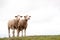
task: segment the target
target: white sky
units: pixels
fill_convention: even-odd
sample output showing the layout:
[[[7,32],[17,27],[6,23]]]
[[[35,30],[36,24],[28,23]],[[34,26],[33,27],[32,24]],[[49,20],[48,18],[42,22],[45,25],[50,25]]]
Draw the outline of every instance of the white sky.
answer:
[[[25,14],[31,15],[31,18],[28,23],[27,31],[27,35],[59,35],[60,33],[60,0],[0,0],[0,37],[7,37],[8,35],[8,29],[6,28],[8,28],[7,24],[9,19],[14,18],[14,16],[19,14],[20,15],[27,15]],[[12,33],[12,32],[11,31],[11,33]]]

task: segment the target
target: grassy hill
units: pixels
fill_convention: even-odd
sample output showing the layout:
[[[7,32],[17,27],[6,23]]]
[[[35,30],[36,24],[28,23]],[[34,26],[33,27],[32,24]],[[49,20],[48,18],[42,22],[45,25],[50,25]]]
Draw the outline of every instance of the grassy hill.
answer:
[[[24,37],[20,37],[8,38],[0,38],[0,40],[60,40],[60,35],[55,35],[51,36],[53,35],[44,36],[40,35],[42,36],[30,36]]]

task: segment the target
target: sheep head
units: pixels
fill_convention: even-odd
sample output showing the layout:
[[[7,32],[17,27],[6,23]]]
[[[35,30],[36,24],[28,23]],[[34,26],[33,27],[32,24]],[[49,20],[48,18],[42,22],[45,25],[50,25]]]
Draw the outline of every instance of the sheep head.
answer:
[[[24,19],[29,20],[31,16],[26,15],[25,17],[24,15]]]

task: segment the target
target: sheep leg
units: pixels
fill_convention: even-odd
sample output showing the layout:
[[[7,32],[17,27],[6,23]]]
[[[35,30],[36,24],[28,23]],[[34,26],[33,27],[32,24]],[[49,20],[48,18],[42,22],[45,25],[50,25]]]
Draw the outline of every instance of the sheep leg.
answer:
[[[8,28],[8,34],[10,38],[10,28]]]
[[[15,29],[13,29],[13,33],[12,31],[13,34],[13,37],[15,37]]]
[[[22,31],[22,38],[23,36],[23,29]]]
[[[26,29],[24,29],[24,36],[26,36]]]
[[[17,37],[19,37],[19,30],[17,30]]]

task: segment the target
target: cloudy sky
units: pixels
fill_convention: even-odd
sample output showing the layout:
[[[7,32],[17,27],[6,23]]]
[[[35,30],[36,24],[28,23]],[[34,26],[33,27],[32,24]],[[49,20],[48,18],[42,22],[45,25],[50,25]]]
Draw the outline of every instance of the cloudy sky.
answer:
[[[60,33],[60,0],[0,0],[0,37],[8,37],[8,28],[7,30],[8,26],[7,27],[8,23],[7,25],[8,21],[9,20],[13,18],[14,18],[14,16],[19,14],[20,15],[27,15],[25,14],[31,15],[31,18],[28,22],[27,32],[27,36],[30,35],[59,35]],[[12,35],[12,32],[11,33]]]

